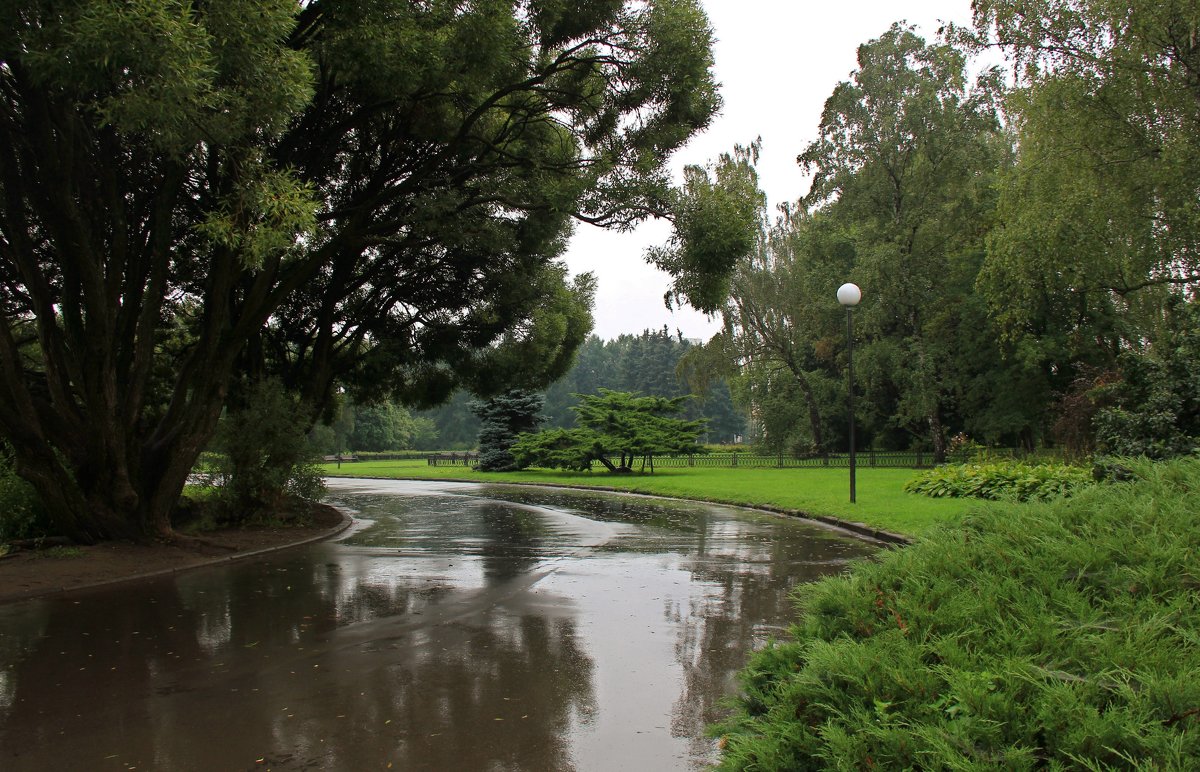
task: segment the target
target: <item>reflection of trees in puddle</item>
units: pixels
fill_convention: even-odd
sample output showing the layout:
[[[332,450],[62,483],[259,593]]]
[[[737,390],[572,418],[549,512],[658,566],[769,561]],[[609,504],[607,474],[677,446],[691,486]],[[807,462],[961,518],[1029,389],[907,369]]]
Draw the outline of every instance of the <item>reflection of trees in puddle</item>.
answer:
[[[20,663],[38,640],[43,637],[46,623],[45,607],[41,604],[20,603],[0,608],[0,682],[0,719],[3,719],[12,706],[16,697],[16,672]]]
[[[570,764],[564,738],[575,717],[593,708],[592,665],[570,616],[511,612],[501,602],[463,619],[444,610],[464,604],[460,588],[368,583],[318,559],[299,555],[269,563],[187,574],[169,581],[84,598],[79,604],[59,599],[26,606],[40,612],[4,629],[6,711],[0,713],[0,766],[10,769],[49,769],[68,761],[80,768],[127,764],[148,768],[250,768],[260,757],[274,768],[411,768],[562,768]],[[440,625],[423,620],[447,612]]]
[[[481,523],[484,541],[478,550],[482,558],[484,578],[491,583],[502,582],[526,574],[542,559],[544,539],[549,532],[541,516],[520,507],[493,502],[484,502],[477,507],[476,511]]]
[[[707,506],[694,503],[590,491],[544,489],[526,486],[481,486],[479,494],[531,505],[555,508],[602,522],[616,522],[666,528],[678,532],[694,531],[697,527],[696,518]]]
[[[742,549],[729,551],[727,538],[702,538],[695,554],[681,566],[690,572],[695,585],[705,590],[688,598],[686,607],[676,602],[664,606],[664,615],[677,632],[674,653],[683,673],[683,687],[672,709],[672,735],[689,738],[689,750],[694,760],[713,762],[713,742],[704,736],[704,729],[724,715],[723,699],[737,691],[736,677],[751,651],[763,645],[770,636],[783,634],[796,615],[791,597],[793,587],[842,570],[850,559],[870,555],[876,548],[862,542],[797,538],[788,524],[776,524],[758,538],[746,540]]]

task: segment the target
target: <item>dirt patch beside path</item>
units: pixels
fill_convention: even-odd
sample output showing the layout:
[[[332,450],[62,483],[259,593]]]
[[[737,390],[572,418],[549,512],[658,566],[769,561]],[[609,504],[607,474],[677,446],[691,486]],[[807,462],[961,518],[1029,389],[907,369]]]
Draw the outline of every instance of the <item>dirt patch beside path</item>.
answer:
[[[203,534],[203,542],[139,544],[116,542],[88,546],[39,550],[19,550],[0,559],[0,603],[47,595],[185,570],[222,561],[236,560],[331,537],[345,528],[350,521],[342,512],[326,504],[313,507],[313,524],[308,526],[280,527],[251,527],[221,530]]]

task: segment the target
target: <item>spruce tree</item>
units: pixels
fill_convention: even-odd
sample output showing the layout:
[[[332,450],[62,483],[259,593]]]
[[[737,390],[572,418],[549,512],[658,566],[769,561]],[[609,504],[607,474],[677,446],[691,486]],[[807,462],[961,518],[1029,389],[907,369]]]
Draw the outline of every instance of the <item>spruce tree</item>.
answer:
[[[543,394],[529,390],[513,389],[489,400],[472,404],[472,410],[481,421],[479,436],[479,470],[484,471],[512,471],[522,468],[513,457],[511,450],[519,434],[535,431],[542,420],[540,414],[544,401]]]

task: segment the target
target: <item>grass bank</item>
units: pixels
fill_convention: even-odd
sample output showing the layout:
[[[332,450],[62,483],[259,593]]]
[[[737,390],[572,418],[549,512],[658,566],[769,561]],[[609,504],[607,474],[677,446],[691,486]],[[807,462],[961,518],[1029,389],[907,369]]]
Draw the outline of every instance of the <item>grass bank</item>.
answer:
[[[988,504],[954,524],[935,529],[914,545],[856,565],[849,574],[798,588],[800,615],[790,641],[774,644],[755,655],[742,677],[743,691],[738,711],[722,728],[723,770],[878,769],[1200,769],[1200,517],[1200,458],[1161,464],[1132,463],[1137,481],[1086,488],[1070,499],[1028,505]]]
[[[640,493],[785,510],[811,515],[831,516],[910,537],[921,535],[936,524],[957,519],[979,503],[961,499],[937,499],[906,493],[902,487],[916,474],[912,469],[859,469],[857,475],[857,504],[848,503],[848,474],[846,469],[737,469],[701,468],[656,470],[655,474],[614,475],[604,472],[581,473],[540,470],[505,473],[481,473],[464,466],[428,466],[424,460],[395,461],[369,461],[323,465],[324,472],[331,476],[412,479],[439,479],[501,483],[522,483],[604,488]]]

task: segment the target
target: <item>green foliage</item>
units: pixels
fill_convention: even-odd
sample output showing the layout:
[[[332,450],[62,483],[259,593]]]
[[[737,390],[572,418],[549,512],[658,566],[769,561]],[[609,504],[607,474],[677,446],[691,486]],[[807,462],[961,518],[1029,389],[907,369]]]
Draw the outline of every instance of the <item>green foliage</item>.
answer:
[[[975,47],[1001,48],[1015,65],[1016,85],[1006,99],[1019,149],[1015,165],[1000,173],[998,216],[987,237],[988,255],[978,283],[998,327],[1018,344],[1024,358],[1043,372],[1058,374],[1053,389],[1065,395],[1056,427],[1070,445],[1087,450],[1095,439],[1103,452],[1164,457],[1196,448],[1196,431],[1177,426],[1188,393],[1177,378],[1162,371],[1170,304],[1195,299],[1200,280],[1200,226],[1195,193],[1200,185],[1200,122],[1194,75],[1200,56],[1193,31],[1200,25],[1200,11],[1194,2],[1147,0],[1114,3],[1092,0],[983,0],[974,4],[975,34],[958,36]],[[1105,375],[1120,369],[1125,383],[1094,394],[1064,379]]]
[[[346,439],[345,446],[352,451],[375,451],[398,450],[410,447],[416,431],[413,419],[406,409],[390,403],[384,403],[379,405],[354,406],[353,430]]]
[[[973,4],[976,46],[1000,47],[1015,61],[1018,86],[1007,98],[1020,146],[1016,165],[1002,177],[998,224],[989,236],[989,254],[981,285],[1006,329],[1013,335],[1035,334],[1079,357],[1097,336],[1112,343],[1133,339],[1153,327],[1165,294],[1200,281],[1200,225],[1194,195],[1200,181],[1200,120],[1193,74],[1200,60],[1193,32],[1200,23],[1200,9],[1192,2],[1144,0],[1116,3],[1093,0],[985,0]]]
[[[684,169],[684,185],[677,195],[672,239],[668,245],[647,251],[647,259],[676,278],[668,295],[677,301],[684,299],[696,309],[711,313],[719,309],[729,292],[728,277],[739,258],[752,249],[759,224],[759,212],[765,204],[765,197],[758,188],[755,167],[759,151],[759,143],[746,147],[737,146],[732,154],[723,154],[707,168],[689,166]]]
[[[1045,500],[1070,495],[1093,482],[1090,470],[1081,466],[1047,463],[1030,463],[1012,460],[977,463],[943,465],[923,473],[904,486],[906,491],[933,497],[971,497],[989,500],[1008,499],[1018,501]]]
[[[1122,376],[1121,380],[1096,389],[1096,399],[1107,406],[1101,408],[1093,419],[1099,451],[1112,455],[1163,458],[1200,452],[1200,303],[1174,299],[1168,305],[1166,327],[1154,344],[1144,351],[1125,351],[1118,360]]]
[[[532,466],[580,470],[590,468],[591,461],[598,461],[611,472],[629,471],[635,459],[640,457],[644,468],[648,459],[653,470],[652,457],[657,454],[685,454],[706,452],[697,440],[703,429],[703,420],[690,421],[671,417],[681,411],[686,397],[668,398],[636,395],[631,393],[600,389],[599,395],[580,395],[580,404],[575,408],[581,428],[522,435],[512,447],[512,453],[519,467]]]
[[[15,473],[11,453],[5,444],[0,441],[0,542],[9,539],[21,539],[34,538],[48,535],[52,532],[44,510],[32,486]]]
[[[786,643],[774,643],[755,656],[743,674],[736,714],[717,729],[724,735],[722,770],[1138,768],[1191,769],[1200,765],[1200,646],[1200,599],[1195,554],[1200,547],[1200,459],[1160,464],[1138,463],[1136,483],[1093,487],[1052,503],[988,505],[958,524],[937,529],[916,544],[854,567],[850,574],[799,588],[797,596],[801,617]]]
[[[221,420],[215,443],[219,455],[216,460],[216,472],[212,476],[219,485],[220,498],[230,520],[244,520],[262,514],[272,514],[282,509],[289,498],[316,499],[324,493],[324,486],[306,435],[308,422],[304,411],[293,396],[286,393],[277,382],[269,381],[250,386],[243,408],[232,411]]]

